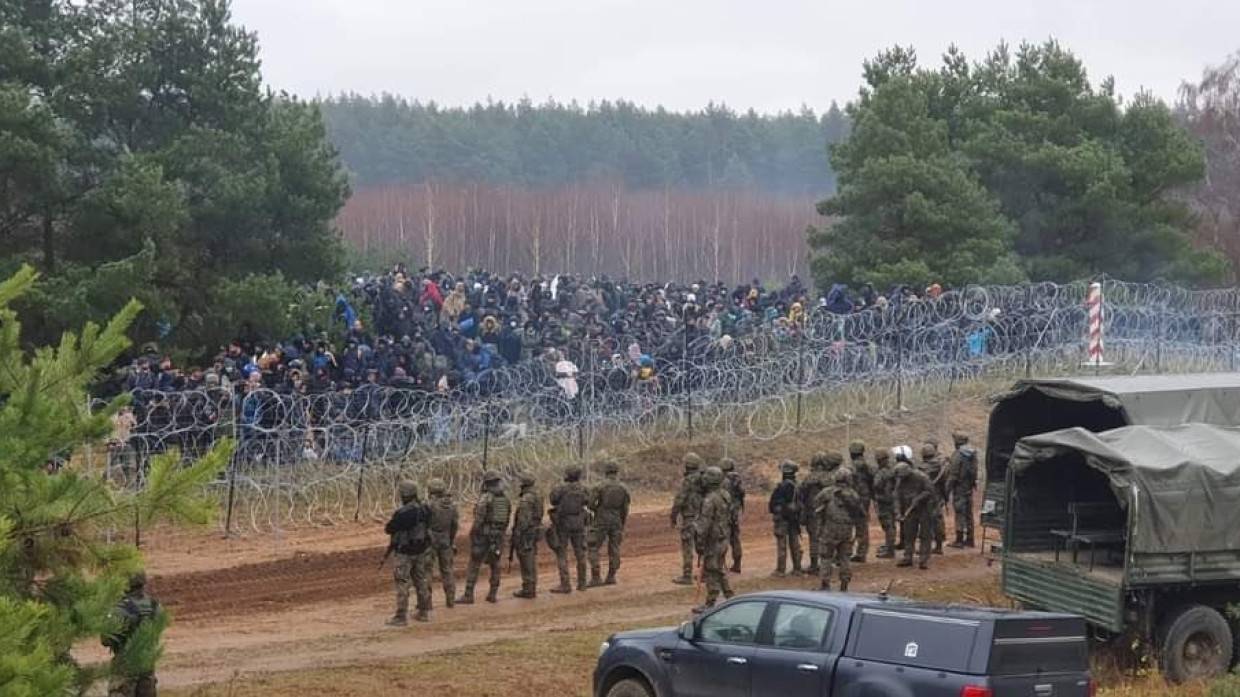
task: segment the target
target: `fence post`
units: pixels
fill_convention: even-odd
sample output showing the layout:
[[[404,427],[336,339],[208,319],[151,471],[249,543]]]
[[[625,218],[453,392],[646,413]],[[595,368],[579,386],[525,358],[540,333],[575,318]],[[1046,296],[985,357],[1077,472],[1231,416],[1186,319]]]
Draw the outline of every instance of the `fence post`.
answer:
[[[360,522],[360,512],[362,493],[366,463],[364,459],[359,464],[359,474],[356,485],[355,502],[355,509],[354,522]]]
[[[226,538],[231,537],[234,511],[234,507],[236,480],[236,451],[230,459],[226,514],[225,535]]]
[[[134,515],[135,513],[134,522],[134,542],[135,548],[141,549],[141,516],[140,509],[135,505]]]
[[[484,426],[483,443],[482,466],[484,471],[488,469],[489,449],[490,421],[490,412],[489,405],[484,404]]]
[[[798,333],[797,364],[797,384],[796,407],[796,422],[795,431],[799,433],[802,426],[802,404],[804,385],[804,373],[803,358],[804,338],[805,328],[801,327]]]
[[[896,383],[897,411],[901,412],[904,411],[903,377],[903,364],[904,358],[903,337],[903,333],[898,326],[895,334],[897,345]]]

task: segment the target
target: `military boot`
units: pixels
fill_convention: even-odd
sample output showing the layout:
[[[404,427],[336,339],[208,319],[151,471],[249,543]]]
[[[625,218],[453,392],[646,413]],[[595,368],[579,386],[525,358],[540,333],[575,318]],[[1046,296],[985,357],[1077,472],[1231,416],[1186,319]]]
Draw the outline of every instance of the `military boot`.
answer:
[[[608,575],[604,581],[604,585],[617,585],[616,575],[617,571],[614,569],[610,569]]]
[[[583,577],[579,579],[577,586],[577,591],[581,592],[585,592],[588,588],[593,586],[593,583],[588,583],[586,579]]]
[[[849,588],[850,583],[850,579],[841,579],[840,584],[840,592],[847,592]]]
[[[831,591],[831,586],[830,582],[825,580],[820,580],[819,591]]]
[[[927,570],[928,568],[928,563],[923,561],[918,563],[918,569],[921,570]]]
[[[488,595],[485,597],[486,602],[494,604],[498,602],[497,595],[498,591],[498,587],[492,586],[489,591]]]
[[[527,588],[523,588],[513,592],[512,597],[520,599],[534,599],[536,596],[535,592]]]
[[[965,548],[976,548],[975,540],[972,530],[966,534],[964,544]]]
[[[447,593],[445,599],[445,606],[450,609],[454,607],[455,601],[452,593]]]
[[[955,541],[949,544],[948,546],[957,549],[961,549],[965,547],[964,535],[963,532],[957,531],[956,534]]]
[[[911,559],[906,558],[902,558],[901,560],[896,563],[896,566],[902,568],[911,567],[913,563]]]
[[[699,615],[704,613],[714,607],[715,603],[715,599],[709,599],[702,605],[696,607],[691,610],[692,614]]]
[[[866,563],[866,557],[859,554],[855,554],[850,558],[850,562],[855,563],[862,564]]]
[[[408,625],[407,616],[403,614],[397,614],[385,622],[388,627],[405,627]]]
[[[429,611],[425,609],[418,609],[413,618],[417,622],[429,622]]]
[[[587,587],[593,588],[604,585],[601,575],[601,572],[599,568],[593,568],[591,571],[591,577]]]
[[[474,589],[468,585],[460,597],[455,600],[456,604],[469,605],[474,604]]]
[[[671,582],[678,585],[693,585],[694,583],[693,577],[689,575],[685,575],[680,577],[674,578]]]
[[[940,540],[935,542],[935,544],[932,553],[936,555],[944,555],[943,542]]]
[[[875,556],[879,559],[885,559],[894,558],[895,556],[894,550],[884,545],[885,546],[880,547]]]
[[[550,589],[550,592],[554,594],[569,594],[572,592],[572,588],[567,579],[562,578],[559,586],[555,588]]]

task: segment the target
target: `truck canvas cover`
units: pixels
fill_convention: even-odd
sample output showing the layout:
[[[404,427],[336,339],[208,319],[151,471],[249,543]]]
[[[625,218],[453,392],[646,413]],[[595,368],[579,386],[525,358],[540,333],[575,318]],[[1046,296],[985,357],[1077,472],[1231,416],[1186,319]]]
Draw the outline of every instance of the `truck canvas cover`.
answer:
[[[1096,434],[1080,427],[1021,438],[1009,463],[1016,476],[1049,460],[1073,454],[1079,455],[1086,465],[1106,475],[1121,506],[1129,508],[1134,500],[1137,507],[1127,543],[1129,553],[1170,554],[1240,549],[1240,429],[1198,423],[1171,426],[1127,426]]]

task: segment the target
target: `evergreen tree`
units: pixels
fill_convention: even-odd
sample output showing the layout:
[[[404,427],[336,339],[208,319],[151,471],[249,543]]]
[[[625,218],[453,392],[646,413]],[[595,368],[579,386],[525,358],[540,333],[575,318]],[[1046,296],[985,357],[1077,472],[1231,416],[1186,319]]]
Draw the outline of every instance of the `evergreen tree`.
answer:
[[[84,444],[100,441],[110,430],[112,416],[126,403],[123,397],[94,412],[84,409],[88,385],[130,344],[125,334],[141,307],[132,301],[104,327],[88,323],[79,335],[65,333],[58,346],[23,353],[21,326],[11,304],[36,283],[36,274],[28,265],[0,286],[0,472],[0,697],[69,694],[104,676],[80,667],[69,657],[73,643],[116,631],[110,612],[123,591],[128,576],[142,566],[139,554],[131,544],[104,542],[104,529],[130,529],[166,521],[204,523],[214,506],[199,493],[224,467],[231,456],[232,444],[222,443],[195,465],[183,467],[176,452],[152,459],[143,492],[118,491],[74,456]],[[130,641],[121,660],[127,665],[148,669],[159,656],[159,635],[167,620],[161,617]],[[70,463],[56,472],[47,466],[54,458]]]

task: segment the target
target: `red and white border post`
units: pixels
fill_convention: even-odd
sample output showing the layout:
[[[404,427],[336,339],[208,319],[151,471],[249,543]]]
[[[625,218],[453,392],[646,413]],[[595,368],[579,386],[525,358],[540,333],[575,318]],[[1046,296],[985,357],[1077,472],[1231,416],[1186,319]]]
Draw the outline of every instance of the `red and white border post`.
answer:
[[[1084,365],[1098,367],[1111,365],[1104,361],[1104,344],[1103,327],[1104,313],[1102,285],[1099,281],[1090,284],[1086,298],[1086,306],[1088,314],[1088,324],[1086,341],[1087,351],[1087,359]]]

